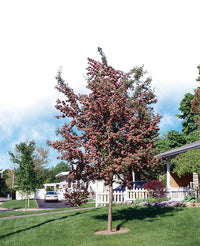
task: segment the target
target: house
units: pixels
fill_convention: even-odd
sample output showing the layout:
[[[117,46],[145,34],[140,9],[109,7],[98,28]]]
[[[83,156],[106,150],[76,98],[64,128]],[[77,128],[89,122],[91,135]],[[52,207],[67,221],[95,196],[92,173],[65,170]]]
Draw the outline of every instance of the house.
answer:
[[[95,181],[89,181],[88,186],[88,192],[89,192],[91,197],[95,198],[96,193],[102,193],[109,190],[107,186],[103,180],[97,180]],[[71,183],[72,185],[72,181],[69,176],[69,172],[62,172],[56,175],[56,177],[60,178],[60,181],[58,190],[59,192],[64,194],[66,188],[72,188]],[[113,187],[114,189],[118,187],[119,185],[119,181],[118,183],[117,181],[113,183]]]
[[[167,161],[167,187],[169,194],[170,197],[174,200],[183,200],[185,195],[188,193],[189,188],[191,188],[196,191],[196,195],[198,195],[199,185],[199,176],[197,173],[193,173],[185,175],[181,177],[178,176],[177,173],[173,173],[170,169],[171,163],[170,165],[170,160],[180,154],[192,149],[200,149],[200,140],[195,142],[194,142],[171,150],[157,155],[158,156],[159,156]]]

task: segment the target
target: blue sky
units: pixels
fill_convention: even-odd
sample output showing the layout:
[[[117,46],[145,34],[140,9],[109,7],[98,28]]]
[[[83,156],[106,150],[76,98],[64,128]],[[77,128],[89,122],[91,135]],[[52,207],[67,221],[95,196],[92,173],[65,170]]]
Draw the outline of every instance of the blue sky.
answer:
[[[196,81],[198,74],[197,67],[200,63],[200,52],[199,45],[200,41],[199,28],[200,19],[199,14],[200,4],[198,0],[185,1],[173,0],[164,1],[156,0],[126,0],[122,1],[112,0],[99,2],[92,0],[79,1],[57,0],[58,1],[45,0],[39,1],[12,0],[0,2],[0,25],[1,29],[0,52],[0,168],[8,168],[11,164],[9,160],[8,151],[13,151],[15,144],[28,140],[35,140],[38,146],[46,147],[46,139],[56,140],[55,129],[63,124],[53,117],[57,114],[54,106],[59,95],[54,87],[56,83],[55,77],[60,66],[63,68],[63,77],[76,92],[84,92],[86,83],[84,76],[87,65],[87,57],[99,59],[97,47],[102,47],[108,59],[109,64],[117,69],[128,71],[136,65],[139,66],[144,64],[144,68],[153,79],[152,85],[158,98],[158,102],[154,109],[163,116],[160,125],[160,132],[164,133],[170,129],[181,130],[181,122],[176,116],[180,102],[186,92],[192,93],[198,85]],[[51,149],[49,158],[51,167],[57,163],[56,152]]]

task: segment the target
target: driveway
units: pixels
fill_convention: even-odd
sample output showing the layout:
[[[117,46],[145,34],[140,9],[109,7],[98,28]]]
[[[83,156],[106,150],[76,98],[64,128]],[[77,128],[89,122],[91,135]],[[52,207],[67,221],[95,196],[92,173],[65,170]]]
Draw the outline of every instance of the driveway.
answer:
[[[54,208],[52,209],[57,208],[66,208],[70,207],[69,205],[65,205],[66,201],[62,200],[63,201],[53,202],[45,202],[45,200],[41,199],[36,200],[37,203],[39,208],[43,209]]]

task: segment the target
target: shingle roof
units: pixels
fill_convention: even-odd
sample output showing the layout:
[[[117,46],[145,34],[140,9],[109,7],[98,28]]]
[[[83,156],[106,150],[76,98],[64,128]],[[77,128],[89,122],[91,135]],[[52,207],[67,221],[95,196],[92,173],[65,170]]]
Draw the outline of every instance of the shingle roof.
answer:
[[[200,149],[200,140],[186,145],[184,145],[182,146],[168,151],[157,155],[158,156],[162,157],[163,158],[172,158],[181,153],[187,152],[188,150],[193,149]]]

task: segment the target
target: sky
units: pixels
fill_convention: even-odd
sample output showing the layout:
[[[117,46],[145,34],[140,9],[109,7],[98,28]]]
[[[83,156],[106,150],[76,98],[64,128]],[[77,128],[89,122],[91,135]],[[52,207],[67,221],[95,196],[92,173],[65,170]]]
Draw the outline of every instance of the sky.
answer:
[[[186,93],[194,93],[194,89],[199,85],[196,81],[198,74],[197,67],[200,63],[200,39],[199,28],[200,18],[199,14],[200,0],[185,1],[173,0],[162,1],[158,0],[105,0],[98,1],[92,0],[76,0],[72,1],[64,0],[36,0],[32,1],[22,0],[10,0],[8,1],[0,1],[0,135],[0,169],[13,167],[7,151],[14,151],[15,145],[25,141],[34,140],[39,147],[47,148],[46,143],[47,139],[53,140],[57,138],[55,132],[56,128],[61,126],[65,121],[55,119],[57,113],[54,106],[60,95],[55,88],[56,82],[55,77],[59,68],[62,67],[63,77],[68,84],[78,93],[84,93],[86,84],[85,76],[88,57],[98,60],[101,60],[97,50],[98,46],[102,47],[107,57],[108,63],[115,68],[127,72],[134,67],[144,65],[144,69],[148,72],[148,76],[152,77],[152,86],[158,99],[155,110],[163,116],[159,125],[161,135],[170,130],[181,130],[181,121],[175,115],[179,113],[179,104]],[[54,166],[59,162],[56,158],[57,154],[56,150],[50,149],[49,156],[49,166]]]

